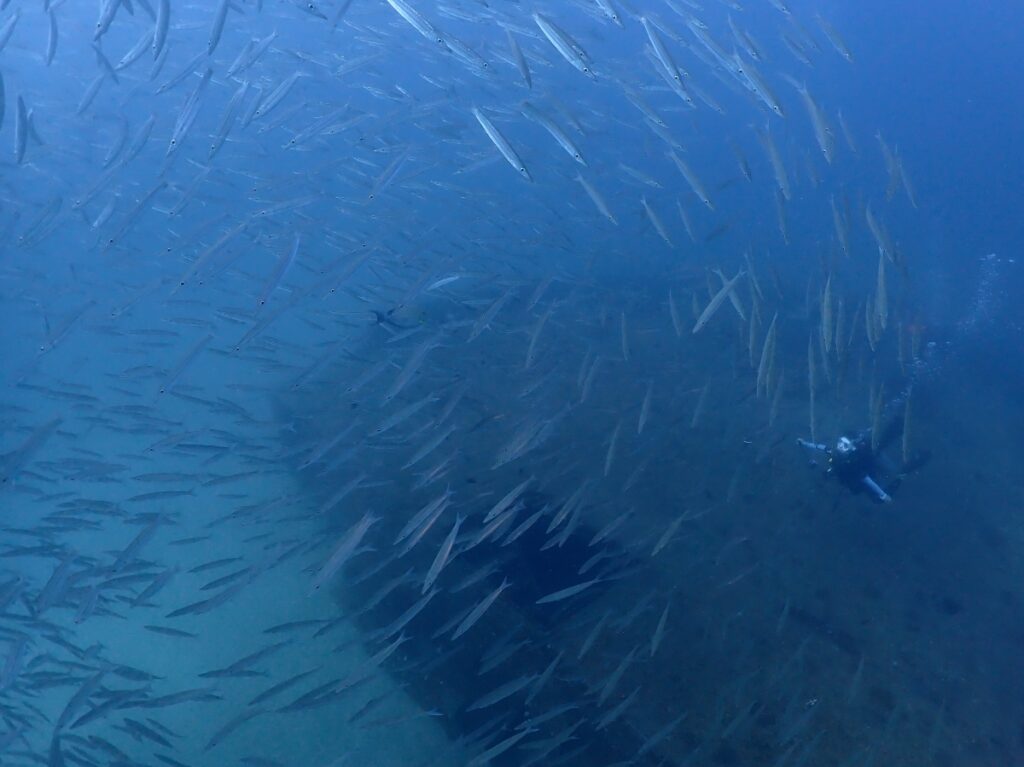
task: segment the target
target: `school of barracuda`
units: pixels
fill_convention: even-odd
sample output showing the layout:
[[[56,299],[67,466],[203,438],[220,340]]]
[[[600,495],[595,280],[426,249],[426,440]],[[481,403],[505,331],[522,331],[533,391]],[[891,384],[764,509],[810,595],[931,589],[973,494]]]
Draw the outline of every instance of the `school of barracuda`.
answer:
[[[0,572],[0,763],[15,765],[695,765],[866,765],[901,752],[889,728],[875,738],[837,724],[886,667],[834,638],[800,642],[793,620],[812,621],[783,584],[768,590],[794,525],[759,511],[779,444],[830,431],[847,405],[881,417],[881,370],[910,367],[921,346],[902,299],[914,257],[894,221],[912,221],[918,201],[898,148],[851,113],[820,70],[856,72],[857,49],[813,4],[770,0],[321,0],[101,0],[3,0],[0,23],[2,297],[9,314],[4,368]],[[927,747],[907,735],[909,755],[887,763],[925,764]],[[702,682],[709,667],[728,669],[726,685]]]

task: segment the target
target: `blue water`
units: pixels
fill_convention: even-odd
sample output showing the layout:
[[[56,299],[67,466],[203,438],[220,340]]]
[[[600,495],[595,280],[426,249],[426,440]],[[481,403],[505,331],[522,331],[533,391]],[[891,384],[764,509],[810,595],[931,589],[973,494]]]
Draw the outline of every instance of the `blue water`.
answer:
[[[0,409],[0,763],[15,765],[561,765],[1024,765],[1019,424],[1023,381],[1020,146],[1023,12],[1011,4],[647,0],[526,3],[473,0],[236,1],[113,0],[99,4],[8,0],[0,11],[0,285],[4,324]],[[850,462],[837,453],[840,436],[860,440]]]

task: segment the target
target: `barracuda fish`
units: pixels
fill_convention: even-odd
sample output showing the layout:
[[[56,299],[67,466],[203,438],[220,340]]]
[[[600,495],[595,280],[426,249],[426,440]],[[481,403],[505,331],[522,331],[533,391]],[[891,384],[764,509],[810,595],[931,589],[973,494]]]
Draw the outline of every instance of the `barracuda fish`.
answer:
[[[417,400],[394,413],[384,420],[368,434],[372,437],[378,437],[394,428],[407,420],[428,405],[437,401],[437,398],[432,394],[427,394],[426,396]]]
[[[654,631],[651,636],[650,651],[650,657],[652,658],[656,655],[657,651],[660,646],[665,634],[667,621],[671,604],[670,600],[666,605],[661,615]]]
[[[667,129],[668,125],[661,116],[656,113],[646,102],[638,92],[631,88],[627,87],[623,91],[626,97],[647,119],[651,123],[661,128]]]
[[[545,427],[545,422],[538,418],[531,418],[526,420],[513,436],[498,452],[492,465],[492,469],[496,469],[518,459],[530,450]]]
[[[771,111],[779,117],[786,117],[785,112],[780,102],[766,81],[752,64],[741,61],[739,54],[733,54],[734,69],[740,76],[750,91]]]
[[[535,360],[537,343],[542,331],[553,311],[553,307],[549,307],[547,311],[541,316],[531,334],[530,343],[528,347],[524,366],[524,370],[528,370],[533,364]]]
[[[876,243],[878,251],[891,261],[895,262],[895,250],[892,244],[888,233],[875,216],[869,202],[865,207],[865,218],[871,233]]]
[[[100,15],[96,23],[94,33],[93,40],[99,40],[109,29],[123,0],[104,0],[100,8]]]
[[[273,30],[260,41],[250,40],[240,53],[234,62],[228,67],[227,74],[230,78],[236,76],[255,63],[277,39],[278,34],[277,30]]]
[[[749,32],[737,27],[731,15],[727,17],[727,22],[730,30],[736,43],[741,47],[748,57],[756,61],[763,61],[764,57],[759,46],[755,42]]]
[[[505,577],[500,586],[482,600],[469,612],[465,618],[459,625],[451,638],[453,641],[459,638],[473,627],[501,594],[513,584]]]
[[[440,345],[442,335],[440,331],[422,342],[412,353],[392,385],[385,394],[384,400],[385,404],[395,398],[406,386],[422,365],[428,353],[433,349]]]
[[[470,110],[488,137],[510,165],[525,179],[532,182],[532,177],[524,164],[510,144],[491,122],[476,106]]]
[[[594,0],[595,3],[605,16],[617,26],[620,28],[624,27],[620,16],[610,0]]]
[[[504,496],[488,511],[483,520],[483,524],[486,524],[512,507],[515,502],[519,499],[525,490],[535,479],[532,475],[516,486]]]
[[[733,307],[740,319],[746,320],[746,316],[741,299],[737,294],[735,290],[729,292],[728,296]],[[716,269],[714,271],[723,286],[727,284],[728,278],[720,270]]]
[[[495,705],[520,692],[535,683],[539,675],[533,674],[527,674],[501,685],[477,700],[466,708],[467,712],[479,710]]]
[[[265,116],[271,112],[288,94],[299,78],[305,76],[302,72],[296,71],[283,80],[278,85],[259,105],[253,115],[254,120]]]
[[[669,236],[666,228],[658,215],[651,207],[644,196],[641,196],[641,202],[648,219],[658,234],[670,248],[674,248],[674,244]]]
[[[626,174],[640,183],[655,189],[662,189],[663,185],[655,179],[644,173],[623,163],[619,163],[618,167]]]
[[[338,542],[328,559],[317,573],[311,585],[310,593],[315,592],[335,574],[354,553],[371,527],[380,522],[381,518],[371,512],[367,512]]]
[[[671,90],[692,109],[696,108],[696,104],[692,96],[680,77],[678,80],[671,71],[667,69],[661,60],[650,48],[645,50],[645,54],[650,61],[655,70],[662,78]]]
[[[520,47],[511,30],[506,27],[506,35],[509,47],[516,65],[527,87],[531,89],[533,84],[529,67]]]
[[[826,352],[830,352],[834,333],[833,316],[832,274],[829,274],[822,294],[821,303],[821,332],[824,348]]]
[[[544,36],[563,58],[580,72],[593,79],[595,76],[590,66],[590,59],[584,49],[566,33],[545,17],[536,12],[531,15],[534,21]]]
[[[846,43],[833,25],[823,18],[820,14],[816,13],[814,17],[816,21],[826,38],[836,51],[848,62],[853,63],[854,59],[852,54]]]
[[[449,487],[442,495],[428,503],[413,516],[402,529],[393,543],[397,544],[405,540],[424,525],[428,520],[440,514],[450,504],[453,494]]]
[[[291,248],[280,256],[274,268],[268,276],[257,300],[257,307],[264,307],[271,295],[291,268],[296,259],[301,241],[301,234],[295,233]]]
[[[668,292],[668,303],[671,322],[677,337],[682,337],[683,333],[683,328],[681,316],[677,307],[671,287]]]
[[[697,239],[695,235],[693,225],[690,218],[678,197],[676,199],[676,208],[681,221],[688,236],[693,243],[697,243]]]
[[[30,129],[30,117],[26,106],[23,97],[19,95],[16,101],[16,118],[14,135],[15,145],[15,159],[17,165],[21,165],[25,159]]]
[[[800,94],[811,121],[817,143],[827,163],[831,164],[834,156],[835,148],[835,141],[834,134],[823,111],[811,95],[805,84],[787,76],[788,81]]]
[[[625,672],[633,662],[638,650],[638,647],[633,647],[609,676],[600,690],[598,697],[598,705],[603,706],[608,699],[613,693]]]
[[[111,70],[107,70],[109,63],[103,55],[101,51],[97,51],[97,59],[101,61],[101,67],[105,70],[101,74],[107,76],[111,76],[115,83],[120,83],[119,79],[115,79],[118,71],[123,70],[139,59],[149,46],[151,47],[154,30],[145,30],[136,42],[135,45],[118,60],[117,64],[113,66]]]
[[[613,224],[617,225],[618,223],[608,207],[604,199],[596,189],[585,179],[578,172],[576,178],[577,182],[582,186],[600,213]]]
[[[678,67],[668,51],[656,28],[646,16],[641,16],[640,20],[657,59],[673,81],[681,86],[683,82],[682,75]]]
[[[416,10],[403,0],[385,0],[389,5],[409,24],[423,37],[443,47],[447,47],[445,43],[445,38],[434,25]]]
[[[49,440],[64,420],[60,417],[56,417],[37,428],[31,434],[18,448],[4,456],[0,462],[1,482],[6,484],[14,481],[20,472]]]
[[[56,55],[59,35],[56,17],[52,9],[50,9],[47,15],[48,19],[48,37],[46,51],[44,57],[45,66],[50,66]]]
[[[791,197],[791,190],[788,175],[780,154],[770,134],[766,131],[759,131],[757,135],[760,143],[764,149],[772,167],[777,186],[784,198],[788,201]]]
[[[515,291],[515,287],[510,287],[500,296],[492,302],[476,321],[472,327],[467,338],[467,343],[471,342],[481,334],[485,329],[489,328],[494,319],[504,306],[513,296]]]
[[[769,382],[769,372],[774,359],[776,344],[776,328],[778,315],[776,313],[773,318],[765,337],[757,373],[757,378],[756,383],[759,396],[766,393]]]
[[[686,25],[701,46],[712,59],[708,62],[710,66],[718,65],[724,73],[746,87],[741,70],[737,68],[738,64],[737,58],[729,55],[721,45],[711,37],[706,27],[694,18],[690,18]]]
[[[849,235],[846,220],[836,203],[834,196],[830,196],[830,204],[835,232],[839,244],[844,256],[850,257],[850,250]]]
[[[154,21],[154,29],[151,40],[151,44],[154,60],[158,59],[164,48],[169,27],[170,13],[170,0],[157,0],[157,6],[156,17]]]
[[[448,52],[450,53],[478,75],[485,76],[489,75],[490,71],[490,63],[468,45],[449,33],[444,34],[444,45]]]
[[[230,4],[230,0],[220,0],[214,15],[214,19],[209,33],[207,49],[207,55],[212,56],[220,41],[225,25]],[[118,0],[111,0],[111,4],[116,4]]]
[[[521,109],[524,115],[541,125],[576,162],[586,167],[587,163],[583,158],[582,154],[572,140],[559,126],[528,102],[524,101],[521,105]]]
[[[453,423],[437,434],[420,448],[402,467],[404,470],[410,468],[428,456],[450,437],[458,428]]]
[[[466,767],[482,767],[491,763],[495,759],[518,744],[522,740],[537,731],[535,728],[525,728],[519,732],[506,738],[472,758],[466,765]]]
[[[605,579],[598,577],[584,582],[573,585],[548,594],[535,601],[537,605],[548,604],[563,601],[579,594]]]
[[[200,102],[212,76],[212,68],[207,68],[199,83],[186,99],[179,113],[165,154],[169,156],[178,149],[197,118]]]
[[[18,6],[0,29],[0,52],[4,49],[9,41],[20,18],[21,10]]]
[[[644,123],[652,133],[653,133],[667,145],[672,150],[680,151],[684,148],[673,136],[669,130],[661,125],[654,123],[645,118]]]
[[[613,463],[616,448],[620,434],[623,421],[619,420],[614,428],[610,437],[609,442],[604,461],[603,474],[606,478],[609,474]]]
[[[874,306],[878,324],[881,329],[885,330],[887,326],[889,313],[888,308],[888,297],[886,279],[885,260],[885,255],[880,249],[876,282],[875,301]]]
[[[421,593],[425,594],[432,586],[449,560],[461,526],[464,518],[458,514],[451,530],[443,543],[429,569],[422,585]]]
[[[703,184],[691,168],[675,152],[670,151],[669,156],[673,161],[677,168],[689,185],[693,191],[705,206],[714,212],[715,208]]]
[[[746,274],[746,270],[741,270],[736,276],[724,284],[720,290],[714,295],[695,323],[692,333],[695,334],[704,328],[720,307],[728,295],[733,291],[738,280]]]

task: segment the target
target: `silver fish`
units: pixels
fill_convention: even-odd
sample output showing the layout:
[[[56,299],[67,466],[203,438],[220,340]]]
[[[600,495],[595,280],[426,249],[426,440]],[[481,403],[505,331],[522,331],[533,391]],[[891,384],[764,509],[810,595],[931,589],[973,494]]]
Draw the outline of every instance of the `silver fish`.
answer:
[[[509,143],[488,118],[476,107],[471,108],[472,113],[489,138],[511,166],[523,177],[528,181],[532,181],[532,177],[523,162]]]

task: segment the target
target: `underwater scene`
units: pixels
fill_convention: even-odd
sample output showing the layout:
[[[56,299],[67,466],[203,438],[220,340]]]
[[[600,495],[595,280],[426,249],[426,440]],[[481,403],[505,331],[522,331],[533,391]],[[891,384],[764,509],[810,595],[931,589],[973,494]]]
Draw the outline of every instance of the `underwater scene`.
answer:
[[[0,765],[59,767],[1013,767],[1024,764],[1024,339],[1022,90],[1024,5],[938,0],[0,0]]]

